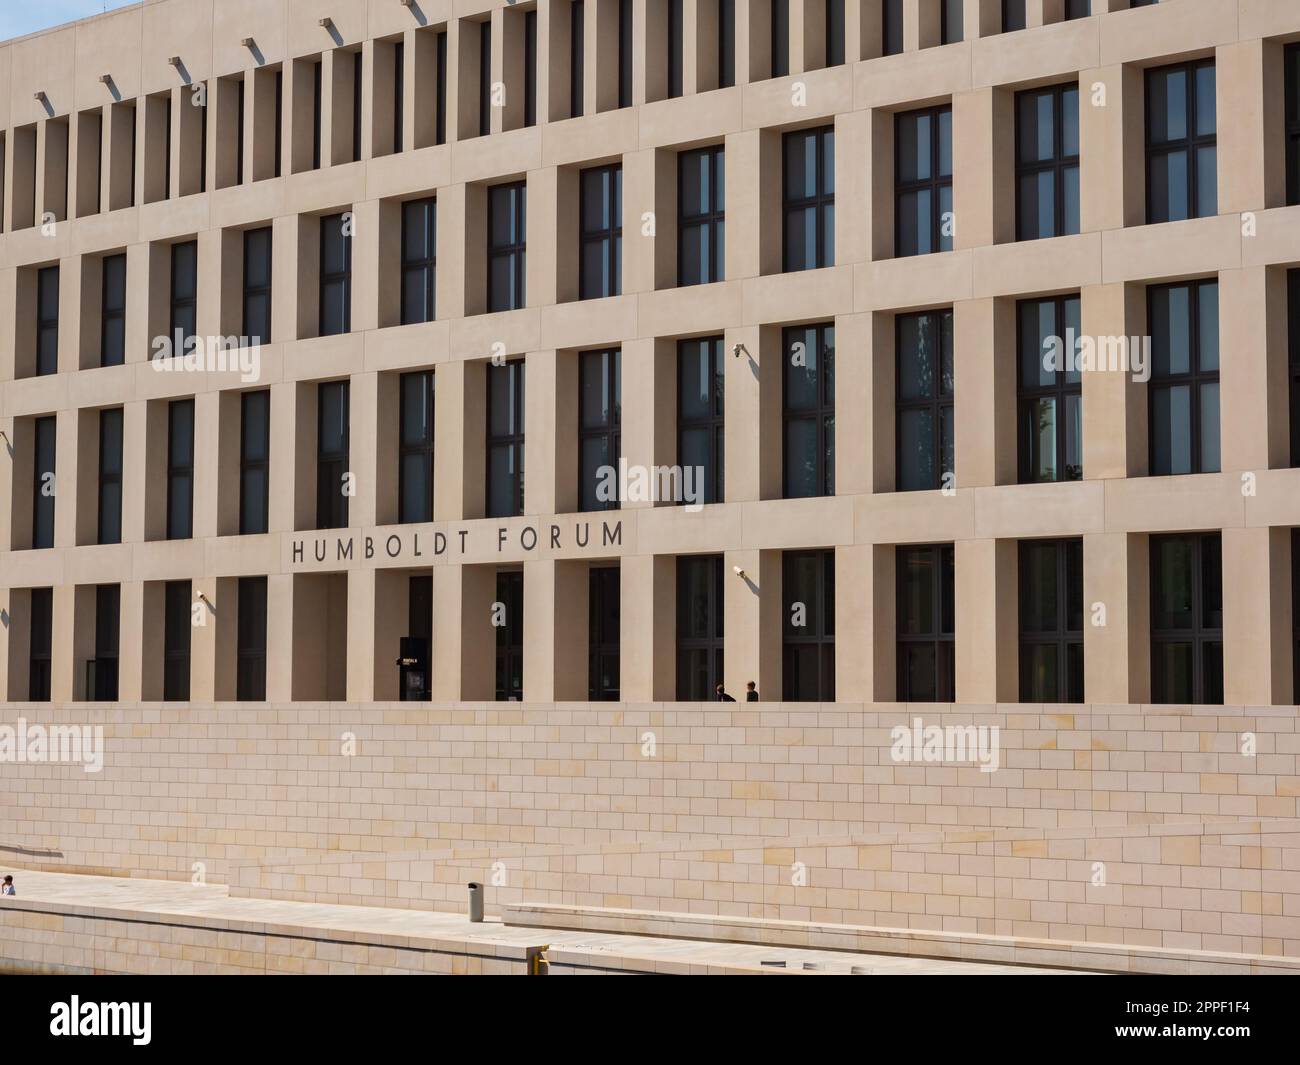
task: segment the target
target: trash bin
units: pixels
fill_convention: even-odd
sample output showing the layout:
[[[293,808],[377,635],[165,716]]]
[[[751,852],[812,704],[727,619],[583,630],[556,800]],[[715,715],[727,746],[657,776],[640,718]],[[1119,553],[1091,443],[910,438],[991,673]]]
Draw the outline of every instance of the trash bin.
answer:
[[[467,886],[469,891],[469,918],[471,922],[481,923],[484,918],[483,884],[471,881]]]

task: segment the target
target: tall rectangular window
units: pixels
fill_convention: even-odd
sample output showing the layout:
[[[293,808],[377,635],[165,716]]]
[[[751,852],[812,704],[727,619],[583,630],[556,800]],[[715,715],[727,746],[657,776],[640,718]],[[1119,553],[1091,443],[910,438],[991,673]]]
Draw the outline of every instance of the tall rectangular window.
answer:
[[[697,502],[706,504],[724,501],[725,412],[724,391],[723,337],[715,337],[678,341],[678,462],[683,472],[683,483],[690,483]],[[683,497],[683,503],[692,501]]]
[[[525,127],[531,127],[537,124],[537,10],[533,9],[524,13],[524,123]]]
[[[845,0],[825,0],[825,61],[827,67],[842,65],[845,60]]]
[[[1020,701],[1030,703],[1082,703],[1084,695],[1083,648],[1083,548],[1081,538],[1057,540],[1026,540],[1019,543],[1019,646]]]
[[[725,148],[719,145],[678,154],[678,285],[683,286],[721,281],[725,274]]]
[[[896,184],[895,239],[897,257],[952,250],[952,130],[950,105],[899,114],[896,118]]]
[[[434,322],[436,315],[436,200],[428,198],[403,202],[402,208],[402,273],[401,324]]]
[[[677,595],[676,600],[676,696],[679,701],[708,701],[716,698],[716,689],[723,684],[724,624],[723,559],[720,554],[694,556],[678,556],[676,562]]]
[[[59,266],[42,267],[37,273],[36,376],[58,373],[58,358],[60,283]]]
[[[1091,13],[1091,0],[1066,0],[1064,16],[1066,21],[1090,17]]]
[[[621,294],[622,214],[622,167],[620,163],[581,170],[580,176],[580,213],[581,217],[580,256],[580,299],[614,296]]]
[[[1285,89],[1285,141],[1287,196],[1286,201],[1288,205],[1300,205],[1300,43],[1287,45],[1284,53]]]
[[[436,80],[435,137],[435,144],[442,145],[446,143],[447,90],[448,80],[447,32],[443,30],[435,34]]]
[[[1221,533],[1214,533],[1150,537],[1152,692],[1152,703],[1223,704],[1223,617]]]
[[[1217,279],[1148,288],[1148,329],[1151,339],[1152,374],[1148,385],[1149,467],[1152,476],[1217,472],[1220,468],[1219,332]]]
[[[897,583],[897,697],[899,702],[950,702],[954,700],[955,668],[954,549],[951,544],[898,547],[896,551]]]
[[[31,547],[36,550],[54,547],[56,468],[56,417],[52,415],[35,419],[33,424],[34,446]]]
[[[1300,700],[1300,528],[1292,528],[1291,533],[1292,606],[1293,689],[1293,700]],[[35,619],[35,608],[33,603],[33,616]]]
[[[237,105],[236,124],[236,183],[243,183],[245,179],[245,156],[244,152],[245,108],[246,86],[245,79],[241,77],[236,82]]]
[[[585,511],[616,509],[620,503],[616,478],[621,450],[621,354],[619,350],[582,352],[579,356],[579,420],[580,510]]]
[[[191,632],[191,582],[187,580],[167,581],[164,586],[164,639],[163,700],[168,701],[188,701],[190,696]]]
[[[313,64],[313,156],[312,169],[320,169],[322,160],[322,62],[318,58]]]
[[[399,639],[399,700],[404,701],[429,701],[432,697],[430,671],[430,649],[432,641],[433,602],[432,575],[427,572],[422,575],[410,575],[407,584],[407,635]]]
[[[1081,321],[1080,298],[1074,295],[1037,300],[1022,300],[1017,303],[1019,440],[1019,483],[1081,480],[1082,476],[1082,403],[1081,374],[1077,367]],[[1072,336],[1075,344],[1065,347]]]
[[[584,114],[585,31],[585,9],[584,0],[572,0],[570,7],[570,53],[569,57],[570,89],[570,117],[579,117]],[[630,41],[630,26],[627,34]]]
[[[940,17],[941,24],[940,29],[941,44],[948,44],[962,42],[964,33],[963,26],[963,6],[964,0],[941,0]]]
[[[486,496],[488,517],[504,517],[522,514],[524,502],[524,477],[525,437],[524,414],[524,360],[511,360],[502,365],[488,365],[486,369],[488,418],[487,433],[487,477]]]
[[[282,176],[283,134],[283,68],[276,70],[274,76],[274,167],[273,177],[278,178]]]
[[[88,663],[86,691],[88,698],[97,701],[116,701],[118,697],[118,667],[120,640],[120,586],[116,584],[102,584],[95,586],[95,629],[94,656]]]
[[[320,218],[320,257],[319,336],[328,336],[350,333],[352,244],[351,226],[345,226],[345,216],[341,213]]]
[[[503,624],[496,627],[496,701],[522,701],[524,620],[524,573],[518,570],[498,571],[496,578],[496,601],[503,606]]]
[[[187,351],[197,332],[197,241],[184,241],[171,245],[170,310],[169,336],[175,345],[172,353],[178,357]]]
[[[167,496],[167,539],[189,539],[192,535],[193,488],[194,472],[194,400],[174,400],[168,404],[168,473]]]
[[[735,0],[718,0],[718,88],[726,88],[735,86]]]
[[[125,359],[126,275],[127,258],[124,252],[104,257],[102,265],[101,306],[101,366],[123,365]]]
[[[272,343],[272,226],[244,231],[243,280],[243,335],[253,346]]]
[[[1216,73],[1214,61],[1209,59],[1146,71],[1147,222],[1155,224],[1216,215],[1217,203]]]
[[[834,360],[835,326],[828,324],[787,328],[783,333],[784,498],[835,495],[834,408]]]
[[[683,94],[683,62],[684,35],[683,0],[667,0],[668,27],[667,34],[667,98],[677,98]]]
[[[834,128],[828,127],[786,133],[783,138],[784,172],[784,205],[783,264],[786,272],[833,266],[835,261],[834,226]]]
[[[430,522],[433,517],[434,433],[434,374],[431,370],[403,374],[400,379],[399,521],[403,523]]]
[[[349,463],[349,410],[350,386],[347,380],[322,382],[318,387],[316,527],[320,529],[343,528],[348,524],[348,496],[344,492]]]
[[[1289,355],[1291,467],[1300,467],[1300,269],[1292,269],[1287,273],[1288,297],[1288,349]],[[1300,688],[1296,697],[1300,700]]]
[[[404,149],[404,123],[405,103],[404,99],[405,57],[404,42],[396,41],[393,48],[393,149],[394,153],[401,153]]]
[[[881,0],[882,8],[882,52],[884,56],[900,55],[904,49],[903,22],[903,0]]]
[[[1002,0],[1002,33],[1023,30],[1027,28],[1027,19],[1026,0]]]
[[[620,568],[616,566],[592,566],[589,571],[588,699],[592,701],[618,701],[620,696]]]
[[[1028,240],[1076,234],[1080,229],[1079,100],[1077,83],[1019,92],[1016,97],[1016,122],[1017,240]]]
[[[896,321],[896,483],[898,491],[937,490],[950,483],[954,470],[954,398],[953,313],[950,309],[897,316]]]
[[[361,160],[362,138],[363,59],[363,53],[359,50],[352,54],[352,113],[351,117],[352,127],[352,161],[356,162]]]
[[[790,19],[789,0],[770,0],[770,29],[771,75],[774,79],[789,75],[790,29]]]
[[[30,599],[28,702],[48,702],[51,697],[52,627],[53,614],[52,588],[31,588]]]
[[[123,472],[123,408],[102,409],[99,414],[99,462],[97,524],[97,544],[116,544],[121,542],[122,490]]]
[[[479,95],[478,99],[479,111],[479,136],[488,136],[491,131],[491,48],[491,21],[485,20],[479,23]]]
[[[833,550],[787,551],[783,553],[783,701],[833,702],[835,697],[835,554]]]
[[[493,186],[488,191],[488,311],[493,312],[524,308],[526,299],[526,185],[523,181]]]
[[[270,390],[248,391],[241,394],[240,507],[239,530],[241,535],[264,534],[268,529],[269,499],[270,399]]]
[[[237,588],[237,629],[236,698],[240,701],[263,701],[266,697],[267,601],[267,579],[263,576],[239,578]]]

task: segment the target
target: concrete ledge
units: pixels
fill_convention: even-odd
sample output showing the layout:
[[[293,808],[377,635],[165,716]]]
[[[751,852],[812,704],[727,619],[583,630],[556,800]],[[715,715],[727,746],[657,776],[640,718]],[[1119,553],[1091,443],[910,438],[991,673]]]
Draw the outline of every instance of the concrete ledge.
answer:
[[[801,949],[816,949],[1069,969],[1107,973],[1197,975],[1300,975],[1300,960],[1280,957],[1109,944],[877,927],[867,927],[697,914],[522,903],[504,905],[502,919],[507,926],[540,928],[754,944]]]

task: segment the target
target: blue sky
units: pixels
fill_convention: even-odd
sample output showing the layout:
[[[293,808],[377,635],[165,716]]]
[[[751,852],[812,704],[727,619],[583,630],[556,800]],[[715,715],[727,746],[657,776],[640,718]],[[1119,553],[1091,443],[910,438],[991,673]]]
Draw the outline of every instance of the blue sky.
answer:
[[[137,0],[0,0],[0,40],[8,39],[126,6]]]

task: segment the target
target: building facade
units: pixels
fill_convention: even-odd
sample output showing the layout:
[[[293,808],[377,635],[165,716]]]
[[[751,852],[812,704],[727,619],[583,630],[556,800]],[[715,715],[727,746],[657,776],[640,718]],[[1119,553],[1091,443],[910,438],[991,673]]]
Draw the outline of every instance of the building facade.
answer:
[[[1284,0],[149,0],[137,6],[0,45],[0,679],[9,720],[101,723],[109,732],[102,777],[44,765],[6,767],[0,845],[46,867],[188,878],[194,866],[253,893],[458,907],[465,880],[513,869],[498,897],[1300,955],[1300,743],[1300,6]],[[992,767],[930,759],[893,737],[917,720],[1001,729]]]

